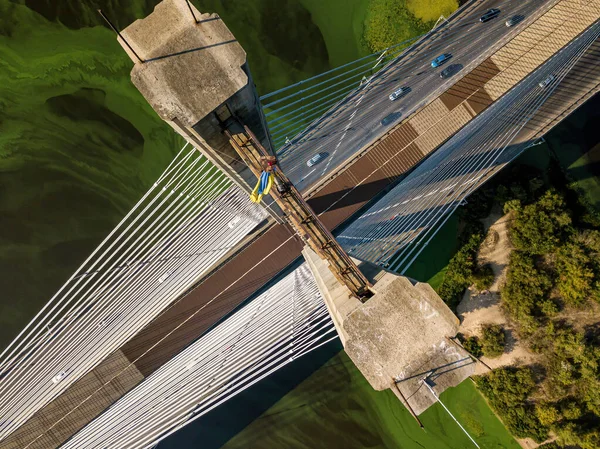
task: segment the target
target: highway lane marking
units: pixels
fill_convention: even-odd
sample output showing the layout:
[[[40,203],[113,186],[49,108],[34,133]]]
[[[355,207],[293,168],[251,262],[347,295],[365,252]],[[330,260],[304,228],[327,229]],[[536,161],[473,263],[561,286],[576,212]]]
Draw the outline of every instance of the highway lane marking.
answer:
[[[314,169],[307,173],[300,181],[301,182],[302,182],[310,175],[317,170],[315,167]]]

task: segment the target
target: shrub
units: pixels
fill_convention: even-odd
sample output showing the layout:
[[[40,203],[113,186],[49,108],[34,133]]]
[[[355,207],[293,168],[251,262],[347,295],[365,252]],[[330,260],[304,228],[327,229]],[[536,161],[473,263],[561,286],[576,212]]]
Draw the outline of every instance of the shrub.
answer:
[[[510,230],[510,238],[516,248],[527,253],[540,255],[552,252],[564,239],[570,230],[571,224],[571,218],[562,197],[553,191],[549,190],[534,204],[528,205],[517,211],[515,219]]]
[[[556,286],[562,298],[568,303],[574,305],[581,305],[590,295],[592,291],[596,277],[594,272],[591,258],[586,253],[585,248],[574,242],[569,242],[561,247],[557,252],[556,263],[557,279]]]
[[[559,411],[553,404],[542,403],[535,406],[535,413],[539,420],[542,425],[550,427],[562,418]]]
[[[511,433],[520,438],[530,437],[539,442],[543,441],[547,436],[547,428],[540,422],[535,413],[533,407],[527,404],[527,399],[535,389],[535,383],[532,371],[527,367],[516,368],[508,367],[495,370],[483,376],[479,376],[475,380],[478,387],[487,398],[491,406],[500,417]]]
[[[521,201],[517,199],[513,199],[505,202],[503,206],[503,211],[505,214],[513,211],[517,212],[521,211],[522,207]]]
[[[466,289],[472,282],[472,278],[476,263],[476,254],[482,239],[481,234],[475,234],[470,237],[468,241],[454,256],[449,263],[443,280],[438,289],[438,293],[443,300],[452,308],[456,307]]]
[[[483,355],[482,348],[478,338],[475,336],[465,337],[461,338],[461,342],[463,346],[469,353],[478,358]]]
[[[525,331],[531,332],[536,326],[535,315],[541,312],[539,307],[552,286],[551,278],[544,272],[536,267],[534,261],[533,257],[520,251],[512,251],[510,258],[509,267],[507,273],[506,283],[501,293],[502,299],[511,316],[523,326]]]
[[[482,376],[475,378],[477,385],[490,401],[490,403],[496,406],[504,406],[511,407],[523,404],[535,388],[535,383],[532,371],[527,367],[516,368],[510,367],[505,367],[490,372]]]
[[[489,289],[494,282],[495,276],[492,268],[490,264],[486,264],[478,268],[473,275],[473,279],[476,289],[480,291]]]
[[[557,428],[556,432],[562,442],[572,447],[574,446],[581,449],[598,449],[600,446],[600,432],[595,425],[593,428],[587,428],[572,422],[570,422]]]
[[[557,251],[555,264],[557,277],[556,282],[557,289],[566,303],[574,305],[582,305],[589,297],[600,301],[600,232],[587,230],[576,234]]]
[[[364,26],[363,37],[368,47],[374,52],[382,50],[390,46],[404,41],[429,31],[428,27],[425,23],[418,19],[406,8],[405,1],[397,0],[370,0]]]
[[[567,400],[561,404],[561,413],[564,418],[568,420],[576,420],[580,418],[583,414],[581,409],[579,405],[575,402],[571,400]]]
[[[481,345],[483,354],[487,357],[493,358],[498,357],[504,353],[505,341],[505,333],[503,328],[498,325],[487,325],[483,327],[482,332]]]

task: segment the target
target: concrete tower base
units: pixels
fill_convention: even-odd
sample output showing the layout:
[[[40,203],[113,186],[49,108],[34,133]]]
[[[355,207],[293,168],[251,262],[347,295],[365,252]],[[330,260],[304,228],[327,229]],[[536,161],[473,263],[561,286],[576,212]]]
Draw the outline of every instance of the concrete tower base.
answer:
[[[466,351],[450,340],[458,332],[459,320],[427,283],[414,283],[407,278],[383,271],[370,264],[360,263],[359,267],[374,285],[375,295],[363,303],[351,296],[348,289],[338,283],[323,260],[307,247],[303,253],[324,298],[346,352],[370,384],[376,390],[391,389],[414,414],[419,415],[437,400],[422,383],[425,378],[439,396],[448,387],[455,386],[474,373],[475,363]]]

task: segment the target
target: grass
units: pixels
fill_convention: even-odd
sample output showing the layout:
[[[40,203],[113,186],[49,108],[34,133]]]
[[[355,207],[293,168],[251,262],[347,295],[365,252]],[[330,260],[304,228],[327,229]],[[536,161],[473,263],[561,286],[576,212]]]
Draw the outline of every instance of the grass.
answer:
[[[355,448],[434,449],[463,449],[472,447],[472,443],[439,405],[435,405],[420,416],[426,430],[421,429],[391,391],[377,392],[372,389],[344,352],[340,352],[327,363],[222,447],[226,449],[271,449],[338,448],[351,449]],[[477,439],[482,448],[520,448],[494,415],[470,381],[465,381],[459,386],[449,390],[442,395],[442,400]]]
[[[417,18],[424,22],[436,22],[440,16],[443,15],[447,17],[453,13],[458,7],[458,0],[406,0],[406,8]]]
[[[311,13],[312,19],[322,32],[329,56],[330,66],[335,67],[371,53],[363,43],[363,25],[369,5],[369,0],[299,0]]]
[[[600,130],[597,125],[600,114],[600,97],[596,95],[565,120],[546,137],[548,148],[560,164],[568,179],[574,183],[576,189],[586,197],[588,203],[600,211]]]
[[[365,19],[363,33],[365,44],[373,51],[377,51],[419,35],[429,31],[441,14],[448,15],[458,7],[457,0],[370,0]]]

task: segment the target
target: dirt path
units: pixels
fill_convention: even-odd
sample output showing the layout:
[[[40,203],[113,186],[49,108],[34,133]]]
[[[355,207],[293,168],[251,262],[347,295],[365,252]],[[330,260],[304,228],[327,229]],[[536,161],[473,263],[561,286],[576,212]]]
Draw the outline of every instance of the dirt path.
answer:
[[[480,264],[491,264],[495,277],[494,281],[488,292],[483,293],[477,292],[473,287],[465,292],[464,296],[457,308],[457,314],[461,322],[459,332],[467,336],[481,336],[481,326],[487,324],[499,324],[506,330],[506,344],[504,354],[497,358],[481,357],[482,361],[494,369],[502,366],[530,364],[540,357],[530,352],[517,338],[515,328],[508,320],[501,306],[500,291],[505,282],[509,259],[512,248],[508,235],[508,225],[511,219],[510,214],[503,215],[496,205],[491,214],[486,219],[482,220],[487,233],[486,237],[479,250],[478,259]],[[527,437],[527,439],[516,439],[524,449],[535,449],[540,445]],[[478,364],[475,374],[484,374],[487,370],[483,365]]]
[[[508,225],[511,219],[511,214],[503,215],[498,206],[494,206],[491,214],[482,221],[487,233],[486,237],[479,249],[478,260],[481,265],[490,264],[495,276],[494,282],[488,291],[484,293],[476,291],[474,287],[466,291],[456,310],[461,323],[458,331],[467,336],[475,335],[480,337],[482,324],[499,324],[506,330],[506,344],[504,354],[496,358],[481,357],[481,360],[494,369],[502,366],[515,365],[526,365],[534,362],[540,357],[528,350],[517,338],[515,329],[506,316],[500,304],[500,290],[504,284],[512,246],[508,237]],[[540,445],[529,438],[515,440],[525,449],[535,449]],[[483,374],[488,370],[482,365],[478,363],[475,374]]]
[[[508,225],[510,221],[510,214],[502,215],[497,206],[483,222],[487,233],[478,255],[479,264],[490,264],[494,272],[495,280],[489,291],[482,293],[476,291],[473,287],[466,291],[461,302],[457,308],[457,313],[461,323],[459,331],[465,335],[481,336],[481,326],[487,324],[500,324],[506,331],[506,349],[504,354],[497,358],[482,357],[483,361],[493,368],[510,365],[529,364],[538,357],[526,349],[516,337],[515,330],[507,318],[500,305],[500,289],[505,281],[507,268],[512,247],[508,237]],[[485,367],[479,366],[477,374],[485,373]]]

